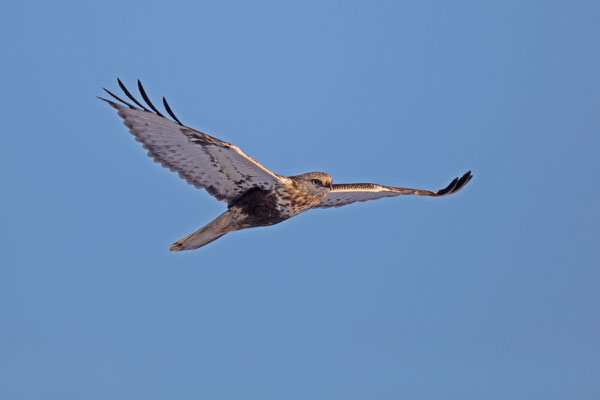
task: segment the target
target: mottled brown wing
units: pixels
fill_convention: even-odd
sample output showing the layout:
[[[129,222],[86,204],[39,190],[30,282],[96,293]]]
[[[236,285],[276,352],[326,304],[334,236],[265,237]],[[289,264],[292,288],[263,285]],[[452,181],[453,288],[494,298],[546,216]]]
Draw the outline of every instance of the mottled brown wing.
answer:
[[[387,197],[391,197],[401,195],[417,195],[435,197],[443,196],[456,193],[470,181],[472,177],[471,170],[460,178],[456,178],[445,188],[438,191],[434,191],[385,186],[368,183],[342,184],[333,184],[330,193],[314,208],[321,208],[338,207],[356,202],[362,202]]]
[[[123,104],[101,98],[117,109],[118,113],[130,131],[148,152],[148,155],[163,166],[178,173],[180,177],[196,187],[205,189],[213,196],[230,204],[239,198],[242,194],[255,187],[265,190],[271,190],[281,186],[289,179],[273,172],[233,145],[183,125],[174,114],[164,98],[163,103],[166,110],[173,120],[167,118],[151,103],[140,82],[138,81],[139,90],[149,109],[132,96],[119,79],[119,85],[127,97],[133,101],[138,107],[132,105],[105,89],[107,93]]]

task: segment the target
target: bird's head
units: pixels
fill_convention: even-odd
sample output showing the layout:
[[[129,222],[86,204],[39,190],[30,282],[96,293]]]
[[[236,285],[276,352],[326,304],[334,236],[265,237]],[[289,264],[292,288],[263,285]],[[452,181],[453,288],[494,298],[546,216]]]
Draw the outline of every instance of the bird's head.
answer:
[[[297,183],[301,185],[306,192],[316,195],[326,195],[331,190],[332,186],[332,177],[328,174],[321,172],[312,172],[292,177]]]

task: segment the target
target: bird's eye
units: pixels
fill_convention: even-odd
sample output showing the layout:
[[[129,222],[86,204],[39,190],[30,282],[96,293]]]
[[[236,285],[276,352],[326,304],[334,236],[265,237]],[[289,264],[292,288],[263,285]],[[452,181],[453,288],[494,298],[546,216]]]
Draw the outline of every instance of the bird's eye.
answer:
[[[312,181],[313,184],[321,186],[322,184],[320,180],[314,179]]]

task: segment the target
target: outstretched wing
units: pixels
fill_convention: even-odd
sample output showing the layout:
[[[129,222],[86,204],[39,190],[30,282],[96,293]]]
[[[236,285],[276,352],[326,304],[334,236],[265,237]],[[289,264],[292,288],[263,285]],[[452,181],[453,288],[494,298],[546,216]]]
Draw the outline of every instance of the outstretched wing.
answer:
[[[148,155],[163,166],[177,173],[189,183],[198,188],[204,188],[213,196],[230,204],[239,198],[242,194],[255,187],[265,190],[270,190],[284,185],[288,178],[276,174],[233,145],[186,126],[179,122],[163,96],[163,103],[167,112],[174,120],[167,118],[151,103],[138,79],[138,88],[149,109],[132,96],[125,86],[117,79],[120,87],[128,98],[135,103],[137,107],[121,99],[106,89],[107,93],[122,104],[102,98],[115,108],[129,130],[148,151]]]
[[[314,208],[321,208],[338,207],[355,202],[362,202],[387,197],[391,197],[401,195],[417,195],[435,197],[443,196],[456,193],[470,181],[472,177],[471,171],[469,171],[460,178],[456,178],[445,188],[438,191],[433,191],[385,186],[367,183],[345,184],[333,184],[330,193]]]

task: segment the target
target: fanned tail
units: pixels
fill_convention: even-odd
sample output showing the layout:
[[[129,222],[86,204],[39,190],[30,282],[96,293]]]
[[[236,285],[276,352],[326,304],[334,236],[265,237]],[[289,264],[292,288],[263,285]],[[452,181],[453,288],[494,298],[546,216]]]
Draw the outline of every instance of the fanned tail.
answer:
[[[229,227],[231,222],[231,212],[228,210],[206,226],[171,245],[170,250],[173,251],[180,251],[196,249],[201,247],[221,237],[230,231]]]

